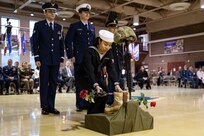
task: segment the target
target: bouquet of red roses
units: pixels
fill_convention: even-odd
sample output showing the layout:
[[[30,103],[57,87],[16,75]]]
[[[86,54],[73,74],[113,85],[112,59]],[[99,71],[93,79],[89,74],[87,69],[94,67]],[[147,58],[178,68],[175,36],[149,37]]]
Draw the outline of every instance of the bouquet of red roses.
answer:
[[[94,99],[96,92],[93,90],[84,90],[86,89],[80,91],[80,98],[85,100],[89,102],[90,103],[95,103]]]

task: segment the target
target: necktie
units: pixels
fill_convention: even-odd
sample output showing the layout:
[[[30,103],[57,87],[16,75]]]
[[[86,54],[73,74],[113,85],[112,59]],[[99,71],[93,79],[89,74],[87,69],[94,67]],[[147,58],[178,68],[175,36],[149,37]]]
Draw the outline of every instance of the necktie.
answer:
[[[89,29],[87,24],[86,23],[85,26],[87,29],[88,31]]]
[[[50,23],[49,26],[52,31],[53,31],[52,23]]]
[[[72,75],[71,71],[68,67],[67,69],[68,77],[71,77]]]

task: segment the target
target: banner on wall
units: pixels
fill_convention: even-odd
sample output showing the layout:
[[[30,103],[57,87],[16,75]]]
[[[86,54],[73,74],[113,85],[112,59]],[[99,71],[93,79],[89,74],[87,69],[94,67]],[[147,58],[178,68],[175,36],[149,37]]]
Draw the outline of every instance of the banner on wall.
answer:
[[[180,40],[169,41],[165,42],[164,45],[164,54],[178,53],[183,52],[184,48],[184,40],[182,39],[178,39]]]
[[[133,59],[136,61],[140,60],[139,59],[139,44],[135,45],[136,44],[132,43],[129,45],[129,50],[132,56],[132,60]]]

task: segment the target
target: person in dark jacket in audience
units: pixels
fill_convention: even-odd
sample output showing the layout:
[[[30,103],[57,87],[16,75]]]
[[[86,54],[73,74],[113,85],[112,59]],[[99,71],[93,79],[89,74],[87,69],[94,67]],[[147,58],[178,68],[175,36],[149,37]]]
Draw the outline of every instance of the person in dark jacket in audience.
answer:
[[[67,92],[66,90],[67,93],[71,91],[70,90],[74,88],[74,79],[75,81],[74,74],[74,70],[73,72],[74,69],[72,67],[72,63],[69,59],[68,61],[67,59],[65,68],[62,69],[62,74],[61,72],[62,78],[67,87]]]
[[[16,87],[16,93],[19,94],[19,90],[17,89],[19,89],[18,76],[18,69],[14,66],[12,65],[13,63],[12,59],[9,59],[8,61],[8,65],[3,67],[3,73],[5,82],[6,90],[6,94],[10,93],[9,92],[9,86],[12,81],[14,83]]]
[[[144,84],[146,84],[146,89],[151,89],[150,82],[150,80],[148,74],[143,65],[140,67],[140,69],[137,74],[135,78],[136,78],[136,82],[137,81],[140,88],[143,89]]]
[[[188,79],[187,79],[191,84],[191,88],[198,88],[199,79],[198,78],[195,71],[193,70],[193,66],[190,66],[188,72]]]
[[[188,80],[188,69],[187,65],[184,65],[184,67],[181,73],[181,79],[184,83],[184,86],[186,89],[186,85]]]
[[[178,71],[176,73],[176,78],[178,81],[178,87],[181,87],[181,80],[182,68],[183,67],[179,66]]]
[[[4,94],[3,93],[4,85],[4,80],[2,67],[0,67],[0,95]]]

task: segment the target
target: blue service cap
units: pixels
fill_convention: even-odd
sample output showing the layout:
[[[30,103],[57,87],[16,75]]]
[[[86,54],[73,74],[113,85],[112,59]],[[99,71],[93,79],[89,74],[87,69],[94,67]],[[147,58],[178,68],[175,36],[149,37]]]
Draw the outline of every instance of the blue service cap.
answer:
[[[58,5],[55,3],[46,3],[42,5],[42,9],[45,10],[49,9],[56,10],[57,12],[58,8]]]
[[[76,11],[79,13],[82,11],[90,11],[91,9],[91,5],[89,4],[86,3],[82,4],[76,7]]]

